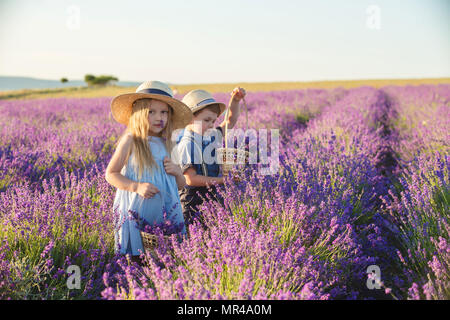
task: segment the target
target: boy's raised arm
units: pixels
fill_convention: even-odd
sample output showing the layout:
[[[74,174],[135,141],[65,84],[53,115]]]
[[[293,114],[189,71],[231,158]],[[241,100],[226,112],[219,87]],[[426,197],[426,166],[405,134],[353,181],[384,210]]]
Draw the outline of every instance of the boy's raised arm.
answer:
[[[229,107],[228,119],[224,119],[224,120],[220,125],[221,129],[222,127],[222,132],[224,132],[226,123],[228,120],[228,129],[232,129],[235,125],[238,119],[240,113],[240,109],[239,104],[241,99],[245,97],[246,92],[244,88],[237,87],[232,91],[230,99],[228,109]]]

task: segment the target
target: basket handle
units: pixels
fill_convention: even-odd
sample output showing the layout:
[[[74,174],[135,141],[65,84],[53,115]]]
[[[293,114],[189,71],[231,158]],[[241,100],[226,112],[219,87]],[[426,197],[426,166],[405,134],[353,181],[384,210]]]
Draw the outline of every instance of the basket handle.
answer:
[[[226,110],[225,117],[225,149],[227,149],[227,142],[228,124],[228,115],[230,107],[228,106]],[[244,104],[246,117],[246,130],[248,130],[248,109],[244,96],[243,100],[242,98]]]

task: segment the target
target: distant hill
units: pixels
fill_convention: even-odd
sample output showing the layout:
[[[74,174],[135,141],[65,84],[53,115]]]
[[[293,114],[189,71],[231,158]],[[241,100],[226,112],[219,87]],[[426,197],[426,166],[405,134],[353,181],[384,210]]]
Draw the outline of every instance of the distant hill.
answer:
[[[0,91],[18,90],[27,89],[50,89],[72,87],[83,87],[87,86],[85,82],[81,80],[70,80],[66,83],[62,83],[58,80],[51,80],[26,77],[4,76],[0,76]],[[134,82],[120,81],[116,83],[119,86],[130,87],[134,87],[138,86],[141,82]]]

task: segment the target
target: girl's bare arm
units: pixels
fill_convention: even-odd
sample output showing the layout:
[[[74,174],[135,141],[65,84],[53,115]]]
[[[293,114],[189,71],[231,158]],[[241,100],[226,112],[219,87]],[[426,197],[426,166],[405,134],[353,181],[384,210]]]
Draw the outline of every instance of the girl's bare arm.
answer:
[[[127,156],[130,150],[132,141],[132,135],[125,135],[120,141],[117,148],[114,153],[106,169],[105,178],[108,183],[115,187],[119,189],[124,190],[131,192],[137,192],[139,183],[129,179],[122,175],[121,171],[124,166],[127,159]]]

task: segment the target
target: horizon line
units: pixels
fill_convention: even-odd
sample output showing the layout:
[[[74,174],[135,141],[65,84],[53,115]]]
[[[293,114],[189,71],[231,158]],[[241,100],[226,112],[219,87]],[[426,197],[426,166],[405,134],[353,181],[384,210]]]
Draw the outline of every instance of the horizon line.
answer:
[[[174,82],[166,82],[167,84],[174,85],[200,85],[209,84],[218,85],[222,84],[255,83],[303,83],[326,82],[355,81],[381,81],[390,80],[388,81],[397,80],[450,80],[450,75],[443,77],[400,77],[372,78],[355,78],[347,79],[343,78],[337,79],[329,79],[307,80],[277,80],[273,81],[269,80],[257,81],[244,81],[222,82],[197,82],[199,83],[187,82],[180,83]],[[52,81],[60,81],[60,79],[56,79],[40,78],[32,76],[12,75],[1,75],[0,73],[0,77],[6,77],[25,78],[37,80]],[[121,80],[120,77],[118,82],[131,82],[140,83],[148,80],[139,81],[135,80]],[[72,81],[80,81],[84,82],[84,79],[68,79],[66,76],[61,78],[67,78],[69,82]]]

